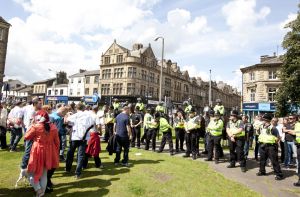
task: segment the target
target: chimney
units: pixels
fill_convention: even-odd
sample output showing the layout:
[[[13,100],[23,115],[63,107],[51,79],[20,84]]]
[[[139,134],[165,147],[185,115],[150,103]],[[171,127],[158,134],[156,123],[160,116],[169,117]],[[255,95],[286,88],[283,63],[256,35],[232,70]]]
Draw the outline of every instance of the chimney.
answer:
[[[142,48],[143,48],[143,44],[139,43],[135,43],[132,48],[132,50],[138,50]]]
[[[79,69],[79,73],[82,73],[86,71],[87,70],[81,69]]]

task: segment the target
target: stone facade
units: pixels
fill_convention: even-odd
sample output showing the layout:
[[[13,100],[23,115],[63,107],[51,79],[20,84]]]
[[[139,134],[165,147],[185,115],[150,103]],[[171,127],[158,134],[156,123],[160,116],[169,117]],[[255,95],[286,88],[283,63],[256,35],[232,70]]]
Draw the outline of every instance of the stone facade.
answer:
[[[84,95],[86,96],[90,96],[96,94],[98,94],[100,89],[100,82],[99,78],[100,74],[100,70],[95,70],[93,71],[88,71],[84,73],[85,78],[84,89]]]
[[[7,50],[8,37],[9,33],[9,29],[11,25],[8,23],[0,16],[0,88],[1,90],[3,85],[3,81],[5,70],[5,66]]]
[[[141,97],[144,101],[151,100],[159,100],[160,69],[162,65],[163,67],[162,96],[164,101],[165,97],[169,98],[174,104],[181,104],[184,100],[191,99],[194,105],[202,109],[208,102],[208,91],[209,83],[204,81],[200,78],[190,77],[188,71],[181,71],[176,62],[172,62],[171,60],[157,61],[150,44],[146,48],[141,44],[134,44],[131,50],[119,45],[115,41],[101,57],[100,70],[100,84],[101,96],[108,98],[116,97],[122,100],[128,100],[135,103],[137,97]],[[241,98],[236,90],[224,83],[221,88],[215,84],[212,88],[213,100],[219,98],[224,98],[226,102],[227,108],[239,106],[241,105]]]

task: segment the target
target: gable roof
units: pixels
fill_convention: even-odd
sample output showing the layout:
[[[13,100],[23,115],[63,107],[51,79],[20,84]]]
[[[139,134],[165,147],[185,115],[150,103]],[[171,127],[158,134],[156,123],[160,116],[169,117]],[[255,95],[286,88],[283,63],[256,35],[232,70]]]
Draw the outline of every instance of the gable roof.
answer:
[[[114,41],[111,45],[105,52],[104,54],[107,54],[109,51],[110,50],[113,48],[120,48],[123,52],[127,52],[130,51],[126,48],[116,43],[116,40],[114,40]]]
[[[10,24],[5,20],[4,19],[4,18],[0,16],[0,22],[10,26],[12,25]]]

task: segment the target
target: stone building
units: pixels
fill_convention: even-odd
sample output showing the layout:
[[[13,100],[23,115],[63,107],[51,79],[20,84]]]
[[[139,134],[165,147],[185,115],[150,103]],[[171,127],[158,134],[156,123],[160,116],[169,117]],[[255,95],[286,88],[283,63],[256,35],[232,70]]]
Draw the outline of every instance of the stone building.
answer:
[[[91,71],[86,71],[84,74],[85,78],[84,89],[84,95],[87,96],[91,96],[99,93],[100,85],[99,77],[100,75],[100,70],[93,70]]]
[[[0,16],[0,88],[1,90],[3,85],[3,81],[5,70],[5,66],[7,50],[8,37],[9,33],[9,29],[11,25],[7,22]],[[0,95],[0,96],[1,97],[0,99],[1,101],[2,95]]]
[[[157,61],[150,44],[145,47],[141,44],[134,44],[131,50],[119,45],[115,41],[101,57],[100,74],[100,85],[102,98],[107,103],[111,102],[112,98],[118,98],[121,100],[127,100],[131,102],[136,102],[136,98],[141,97],[145,103],[152,103],[159,100],[160,69],[163,65],[162,98],[166,98],[176,105],[180,105],[184,101],[190,98],[196,107],[202,109],[208,102],[208,97],[209,83],[204,81],[200,78],[190,77],[188,71],[181,71],[176,62],[172,62],[171,60]],[[241,105],[241,99],[239,94],[227,85],[223,84],[224,87],[218,87],[215,85],[215,89],[212,90],[214,97],[212,98],[223,98],[227,101],[225,103],[227,108],[235,107]]]
[[[275,95],[277,90],[282,83],[278,76],[278,72],[281,66],[282,66],[282,62],[279,57],[275,54],[272,56],[265,55],[260,57],[260,63],[247,67],[241,69],[242,73],[243,81],[243,111],[253,117],[259,113],[272,112],[276,112],[275,101]]]

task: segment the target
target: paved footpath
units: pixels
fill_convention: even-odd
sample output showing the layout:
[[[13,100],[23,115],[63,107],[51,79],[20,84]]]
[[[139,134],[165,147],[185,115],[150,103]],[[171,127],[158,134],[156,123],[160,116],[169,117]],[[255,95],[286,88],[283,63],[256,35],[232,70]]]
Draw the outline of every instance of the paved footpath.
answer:
[[[246,173],[241,172],[239,167],[229,169],[227,168],[229,155],[228,151],[224,151],[226,159],[221,159],[218,165],[213,162],[215,161],[208,162],[204,160],[206,155],[201,155],[201,157],[194,161],[197,162],[203,162],[208,163],[211,168],[220,173],[226,178],[242,184],[266,197],[300,197],[300,187],[294,187],[292,184],[298,180],[298,178],[296,175],[296,169],[282,169],[285,179],[278,181],[275,180],[275,176],[271,167],[266,167],[267,176],[258,177],[256,174],[258,170],[259,163],[253,159],[250,158],[247,162],[247,166],[248,170]],[[177,157],[181,157],[185,154],[182,153],[174,155]],[[166,150],[168,150],[168,146],[166,145],[164,153],[169,154]]]

